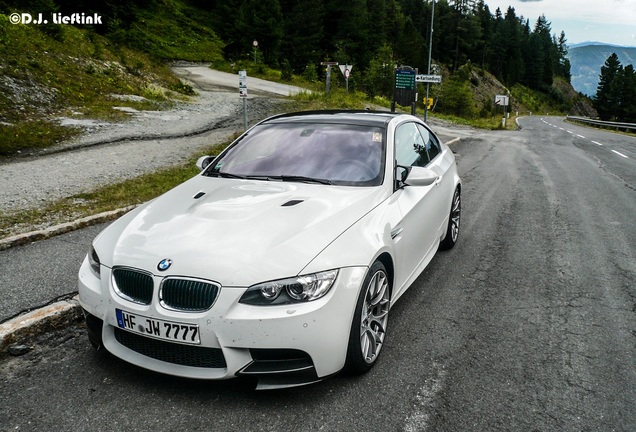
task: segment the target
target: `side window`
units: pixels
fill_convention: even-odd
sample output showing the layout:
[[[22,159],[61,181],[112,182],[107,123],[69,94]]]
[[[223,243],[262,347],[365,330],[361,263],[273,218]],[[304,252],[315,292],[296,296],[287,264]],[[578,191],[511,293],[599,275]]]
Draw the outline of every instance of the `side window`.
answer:
[[[441,147],[436,137],[427,129],[423,126],[418,124],[417,126],[421,134],[426,145],[425,145],[429,160],[430,161],[441,152]]]
[[[395,138],[395,144],[396,160],[398,165],[407,166],[424,166],[428,164],[429,160],[426,144],[415,123],[409,122],[401,125],[397,128]]]

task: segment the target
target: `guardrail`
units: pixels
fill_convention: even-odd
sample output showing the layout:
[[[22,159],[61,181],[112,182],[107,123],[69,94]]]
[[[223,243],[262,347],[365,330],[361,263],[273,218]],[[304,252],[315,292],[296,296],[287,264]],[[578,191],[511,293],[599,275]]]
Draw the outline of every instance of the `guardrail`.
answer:
[[[568,116],[565,119],[573,122],[577,122],[602,128],[607,128],[611,129],[622,130],[626,132],[636,133],[636,124],[629,123],[611,122],[597,120],[584,117]]]

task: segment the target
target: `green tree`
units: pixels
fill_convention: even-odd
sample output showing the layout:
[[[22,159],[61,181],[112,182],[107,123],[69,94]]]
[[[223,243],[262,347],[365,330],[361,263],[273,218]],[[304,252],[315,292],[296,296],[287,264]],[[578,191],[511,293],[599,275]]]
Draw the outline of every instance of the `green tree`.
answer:
[[[526,70],[524,82],[527,86],[533,89],[539,89],[542,87],[544,74],[545,58],[546,54],[540,37],[536,32],[530,35],[526,50],[525,49],[526,66]]]
[[[486,69],[488,65],[487,61],[491,56],[493,32],[494,30],[494,18],[491,13],[489,7],[485,4],[483,0],[480,0],[477,5],[476,11],[475,12],[480,23],[481,33],[482,37],[477,43],[475,47],[475,51],[471,58],[476,64],[480,64],[482,68]]]
[[[476,117],[477,111],[474,97],[470,87],[470,65],[464,65],[443,84],[442,91],[437,106],[442,112],[464,117]]]
[[[324,18],[325,36],[323,43],[324,53],[333,54],[339,49],[361,70],[365,70],[373,54],[373,49],[369,50],[368,42],[370,32],[369,13],[366,0],[350,0],[345,2],[338,0],[325,0],[325,14]]]
[[[606,60],[601,70],[597,92],[593,100],[593,104],[599,115],[602,120],[613,120],[616,116],[618,110],[619,98],[619,89],[617,85],[617,78],[623,69],[616,53],[612,53]]]
[[[562,31],[559,37],[558,41],[556,41],[558,56],[557,74],[562,77],[566,79],[569,84],[571,81],[571,64],[567,56],[568,53],[567,40],[564,32]]]
[[[522,36],[523,30],[519,20],[516,15],[514,8],[509,7],[504,18],[502,31],[504,42],[503,56],[504,56],[503,74],[501,77],[506,85],[511,86],[523,80],[525,73],[525,63],[524,63],[521,49],[523,42]]]
[[[236,29],[240,35],[241,46],[244,53],[249,53],[252,49],[252,43],[254,40],[258,41],[258,49],[262,51],[265,62],[270,65],[274,65],[278,62],[280,44],[284,34],[284,30],[281,7],[278,0],[245,0],[238,10],[236,21]]]
[[[324,36],[324,5],[322,0],[282,0],[281,5],[283,13],[285,35],[282,41],[281,48],[282,56],[289,60],[294,70],[298,73],[302,72],[309,63],[318,64],[321,60],[322,52],[320,47]]]
[[[378,96],[383,96],[388,98],[392,98],[392,91],[394,68],[395,63],[393,50],[390,45],[386,44],[377,50],[371,61],[367,71],[364,75],[363,82],[364,88],[371,97]]]
[[[614,81],[613,86],[617,95],[616,120],[622,122],[636,122],[636,72],[631,64],[619,69],[618,74]]]

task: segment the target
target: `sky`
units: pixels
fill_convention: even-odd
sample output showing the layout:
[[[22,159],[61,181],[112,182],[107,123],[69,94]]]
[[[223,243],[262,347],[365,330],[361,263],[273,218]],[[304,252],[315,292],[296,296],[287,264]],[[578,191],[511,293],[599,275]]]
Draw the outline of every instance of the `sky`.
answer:
[[[600,42],[622,46],[636,47],[636,0],[484,0],[493,15],[499,6],[504,16],[509,6],[514,8],[517,16],[522,16],[530,20],[532,29],[539,16],[543,14],[551,24],[552,33],[558,36],[564,30],[568,45],[578,44],[584,42]]]

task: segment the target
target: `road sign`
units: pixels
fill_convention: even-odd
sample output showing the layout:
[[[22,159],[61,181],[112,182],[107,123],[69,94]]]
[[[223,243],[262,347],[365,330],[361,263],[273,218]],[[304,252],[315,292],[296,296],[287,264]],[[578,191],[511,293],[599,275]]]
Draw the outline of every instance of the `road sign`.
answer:
[[[241,100],[242,98],[243,103],[244,125],[244,130],[247,130],[248,125],[247,102],[248,93],[247,90],[247,75],[246,70],[241,70],[238,72],[239,78],[239,96]]]
[[[420,74],[416,75],[416,82],[429,83],[441,83],[442,79],[442,75],[431,75]]]
[[[408,66],[402,66],[399,68],[395,69],[395,83],[393,97],[392,111],[394,111],[394,104],[396,103],[402,106],[412,106],[412,114],[414,114],[415,101],[417,100],[417,97],[415,81],[415,77],[417,73],[417,69],[414,69]]]
[[[401,69],[396,69],[395,74],[395,89],[400,90],[413,90],[415,87],[415,79],[414,79],[416,75],[415,70]]]
[[[350,75],[353,65],[349,65],[347,64],[345,65],[339,65],[339,67],[342,73],[346,79],[348,79]]]
[[[239,96],[245,99],[248,95],[247,90],[247,75],[245,70],[240,70],[239,73]]]
[[[496,95],[495,98],[495,105],[504,106],[508,106],[509,104],[509,97],[505,95]]]

